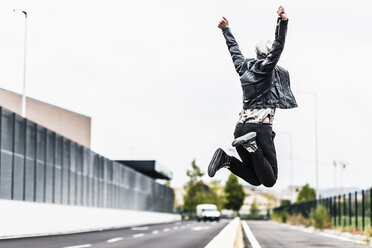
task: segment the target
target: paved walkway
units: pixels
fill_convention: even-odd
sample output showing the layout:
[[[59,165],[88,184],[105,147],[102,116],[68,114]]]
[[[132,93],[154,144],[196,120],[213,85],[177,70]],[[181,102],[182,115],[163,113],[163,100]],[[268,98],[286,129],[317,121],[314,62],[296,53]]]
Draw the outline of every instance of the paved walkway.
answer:
[[[345,241],[334,238],[324,236],[317,233],[310,233],[298,230],[294,230],[286,226],[281,225],[278,223],[266,221],[247,221],[248,226],[251,231],[251,234],[253,234],[253,239],[248,236],[250,240],[252,248],[303,248],[326,247],[349,248],[362,247],[366,248],[371,246],[354,244],[351,242]],[[257,243],[253,240],[256,239]]]

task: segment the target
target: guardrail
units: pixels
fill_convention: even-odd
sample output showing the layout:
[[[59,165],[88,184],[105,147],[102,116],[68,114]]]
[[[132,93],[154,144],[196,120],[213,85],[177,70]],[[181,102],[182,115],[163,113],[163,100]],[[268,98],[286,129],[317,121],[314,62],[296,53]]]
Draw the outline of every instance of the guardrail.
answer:
[[[372,187],[371,189],[352,192],[345,194],[333,195],[335,196],[324,198],[320,198],[314,201],[301,202],[285,206],[278,207],[273,209],[274,213],[281,213],[282,211],[286,211],[290,214],[300,214],[305,217],[309,217],[311,212],[320,204],[326,208],[332,219],[332,223],[334,227],[347,227],[354,228],[358,230],[366,230],[368,227],[372,229],[372,206],[371,202],[372,196]]]

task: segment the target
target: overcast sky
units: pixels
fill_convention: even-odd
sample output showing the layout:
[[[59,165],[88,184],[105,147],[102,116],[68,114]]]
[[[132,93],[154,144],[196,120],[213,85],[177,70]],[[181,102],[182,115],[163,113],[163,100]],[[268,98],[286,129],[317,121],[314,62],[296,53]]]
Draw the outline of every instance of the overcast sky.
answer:
[[[344,186],[357,186],[363,188],[372,186],[371,137],[372,116],[371,87],[372,1],[343,1],[269,1],[161,0],[117,1],[69,0],[33,0],[17,1],[1,0],[0,5],[0,87],[17,92],[22,90],[24,17],[19,13],[13,13],[12,8],[22,8],[29,12],[28,28],[27,91],[28,96],[92,117],[92,149],[111,159],[155,159],[174,172],[172,186],[181,187],[187,180],[185,172],[194,157],[202,169],[206,170],[215,149],[219,147],[229,150],[241,105],[241,88],[222,35],[217,25],[222,14],[228,18],[232,30],[245,56],[254,57],[254,44],[260,39],[273,38],[277,15],[276,10],[280,3],[285,7],[289,18],[288,34],[285,48],[279,63],[290,72],[292,87],[300,107],[293,110],[278,110],[274,123],[280,176],[274,189],[284,188],[291,183],[291,161],[290,136],[293,141],[293,183],[299,185],[309,183],[315,187],[315,162],[314,97],[302,91],[317,93],[318,102],[319,160],[319,188],[334,187],[333,159],[348,163],[343,178]],[[220,170],[215,178],[225,181],[229,174],[228,170]]]

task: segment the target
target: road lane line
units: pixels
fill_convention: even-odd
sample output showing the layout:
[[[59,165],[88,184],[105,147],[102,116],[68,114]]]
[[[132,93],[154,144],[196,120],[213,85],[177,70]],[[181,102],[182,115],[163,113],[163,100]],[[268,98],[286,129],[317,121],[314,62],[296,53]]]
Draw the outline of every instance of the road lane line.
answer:
[[[158,234],[160,232],[157,230],[155,230],[151,233],[154,234]]]
[[[121,237],[116,237],[118,238],[114,238],[107,240],[107,243],[112,243],[123,240],[123,238]]]
[[[135,238],[142,237],[146,235],[143,233],[138,233],[140,234],[135,234],[131,237]]]
[[[191,230],[196,231],[204,230],[208,230],[211,228],[208,226],[195,226],[197,227],[192,227]]]
[[[90,247],[93,245],[89,244],[83,244],[83,245],[69,246],[63,248],[83,248]]]
[[[141,227],[132,227],[131,230],[147,230],[150,228],[148,226],[145,226]]]
[[[246,221],[242,221],[242,225],[245,232],[250,243],[252,247],[253,248],[262,248],[253,234],[251,230],[247,224]]]
[[[167,232],[171,230],[169,228],[165,228],[164,230],[163,228],[163,232]]]
[[[174,226],[173,229],[176,230],[178,229],[178,226]]]

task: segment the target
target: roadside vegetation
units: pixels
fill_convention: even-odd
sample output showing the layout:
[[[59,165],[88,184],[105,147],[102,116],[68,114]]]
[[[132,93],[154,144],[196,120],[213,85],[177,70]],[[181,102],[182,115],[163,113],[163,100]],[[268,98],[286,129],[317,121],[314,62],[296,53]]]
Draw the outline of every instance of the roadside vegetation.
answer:
[[[198,204],[215,204],[219,210],[226,209],[234,210],[237,214],[243,204],[245,196],[244,192],[243,187],[238,181],[237,177],[232,174],[227,181],[225,186],[220,186],[220,181],[213,181],[208,184],[204,183],[203,179],[204,173],[197,164],[194,159],[191,164],[191,168],[187,169],[186,173],[189,178],[188,182],[185,184],[184,188],[186,193],[184,196],[184,203],[182,211],[184,214],[186,219],[195,218],[195,209]]]
[[[371,226],[369,222],[369,218],[366,218],[365,225],[365,230],[364,232],[359,229],[355,228],[355,217],[342,216],[340,220],[340,224],[346,224],[343,226],[333,226],[334,220],[326,207],[320,204],[306,216],[299,214],[291,214],[285,209],[278,213],[271,213],[271,219],[278,222],[283,223],[287,223],[293,225],[299,225],[307,227],[312,226],[318,229],[332,229],[337,230],[343,232],[350,232],[350,233],[366,235],[368,238],[372,238],[372,230]],[[306,184],[299,193],[296,203],[310,201],[315,199],[315,190],[311,188]],[[291,203],[288,201],[283,201],[280,206],[289,206]],[[362,223],[362,217],[359,217],[357,222]]]

